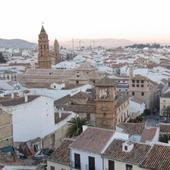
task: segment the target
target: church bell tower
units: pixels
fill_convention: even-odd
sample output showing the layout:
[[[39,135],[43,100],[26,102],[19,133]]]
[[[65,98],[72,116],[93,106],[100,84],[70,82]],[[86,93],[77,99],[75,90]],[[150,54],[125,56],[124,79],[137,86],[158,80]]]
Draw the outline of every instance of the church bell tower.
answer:
[[[107,77],[105,77],[97,82],[96,83],[96,117],[95,115],[96,121],[96,126],[98,127],[111,129],[115,129],[116,127],[117,118],[116,111],[117,102],[116,99],[116,89],[113,80]]]
[[[44,28],[44,26],[42,26],[39,36],[38,45],[38,65],[40,69],[47,69],[51,68],[51,60],[49,54],[49,43],[48,36]]]

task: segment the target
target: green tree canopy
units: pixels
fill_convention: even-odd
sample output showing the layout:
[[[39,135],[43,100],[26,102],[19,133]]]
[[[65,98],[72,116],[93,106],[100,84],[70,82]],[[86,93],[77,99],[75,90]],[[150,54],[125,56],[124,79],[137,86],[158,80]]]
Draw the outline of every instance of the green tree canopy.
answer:
[[[68,120],[69,126],[67,133],[67,137],[72,137],[77,136],[81,134],[83,130],[83,125],[87,125],[87,119],[78,117],[76,117],[72,118],[69,122]]]

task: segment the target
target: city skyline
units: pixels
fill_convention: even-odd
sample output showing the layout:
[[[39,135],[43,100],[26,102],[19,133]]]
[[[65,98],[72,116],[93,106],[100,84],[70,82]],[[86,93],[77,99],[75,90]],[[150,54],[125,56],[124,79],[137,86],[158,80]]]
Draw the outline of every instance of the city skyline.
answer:
[[[170,13],[168,8],[170,4],[169,0],[160,1],[162,0],[139,0],[141,1],[129,0],[126,1],[122,0],[99,0],[101,1],[93,0],[94,1],[86,0],[75,0],[71,1],[61,0],[63,1],[55,0],[44,0],[43,2],[39,0],[35,1],[31,0],[29,1],[17,0],[13,1],[7,0],[1,2],[2,8],[0,12],[1,19],[0,38],[12,39],[19,38],[34,42],[37,42],[37,35],[40,31],[42,22],[44,22],[45,29],[48,33],[50,41],[56,38],[60,41],[64,41],[72,39],[102,39],[106,38],[123,39],[127,39],[136,42],[151,42],[170,43],[170,24],[168,21],[168,17]]]

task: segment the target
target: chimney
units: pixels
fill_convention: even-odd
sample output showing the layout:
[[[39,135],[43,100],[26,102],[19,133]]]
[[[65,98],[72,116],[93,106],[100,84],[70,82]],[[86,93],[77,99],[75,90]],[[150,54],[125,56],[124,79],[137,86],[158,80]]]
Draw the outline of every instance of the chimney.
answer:
[[[131,142],[127,141],[123,143],[122,144],[122,151],[125,152],[129,152],[134,148],[134,144]]]
[[[28,95],[26,94],[24,94],[24,98],[25,102],[28,102]]]
[[[14,92],[12,92],[11,95],[11,99],[14,99]]]
[[[19,97],[23,97],[23,91],[19,91],[18,93]]]
[[[83,125],[82,128],[83,128],[83,132],[89,127],[87,125]]]

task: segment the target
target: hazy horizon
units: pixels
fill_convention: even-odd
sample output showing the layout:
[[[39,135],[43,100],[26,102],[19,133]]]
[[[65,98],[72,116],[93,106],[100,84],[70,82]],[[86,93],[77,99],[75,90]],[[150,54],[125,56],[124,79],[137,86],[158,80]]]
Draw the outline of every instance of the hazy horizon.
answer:
[[[44,22],[44,26],[49,36],[49,40],[53,42],[56,37],[60,42],[64,41],[68,41],[74,38],[75,39],[124,39],[140,43],[141,42],[147,42],[170,43],[170,22],[168,22],[168,16],[170,16],[170,12],[169,8],[170,4],[170,0],[137,0],[86,0],[75,0],[69,1],[65,0],[59,1],[61,0],[35,0],[37,1],[29,0],[4,0],[0,3],[2,7],[0,13],[1,23],[0,34],[0,38],[9,39],[22,39],[33,42],[37,42],[39,32],[40,32],[42,22]]]

